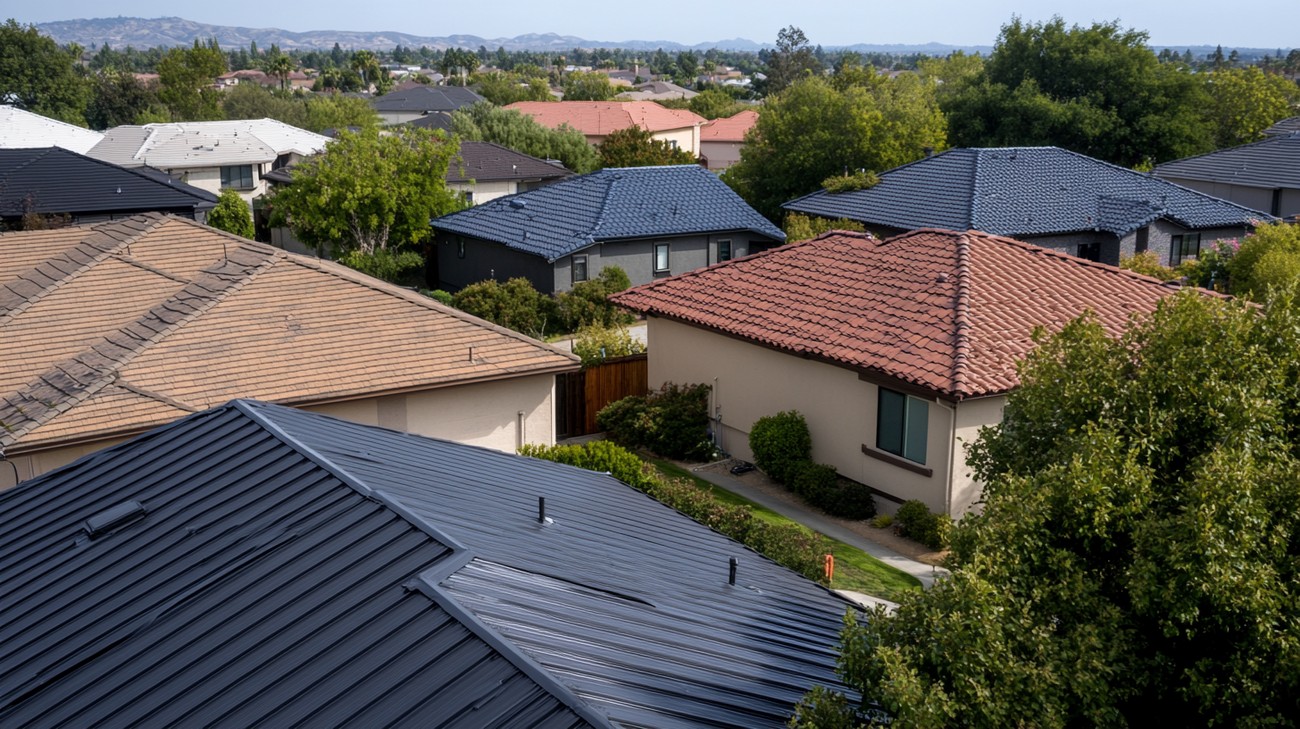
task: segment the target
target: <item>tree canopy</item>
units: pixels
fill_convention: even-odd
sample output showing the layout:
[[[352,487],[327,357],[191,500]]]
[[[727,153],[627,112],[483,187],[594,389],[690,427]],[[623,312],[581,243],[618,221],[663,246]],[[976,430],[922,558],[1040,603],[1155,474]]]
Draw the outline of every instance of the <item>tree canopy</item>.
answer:
[[[872,74],[866,86],[852,85],[841,91],[820,77],[803,78],[767,101],[741,152],[741,159],[722,176],[750,205],[773,221],[780,220],[782,203],[816,190],[827,177],[859,170],[882,171],[923,157],[926,148],[939,149],[945,146],[945,121],[936,101],[933,82],[911,73],[889,79]]]
[[[845,680],[901,726],[1290,726],[1300,714],[1300,372],[1300,304],[1292,287],[1260,308],[1188,290],[1167,300],[1120,338],[1111,337],[1088,315],[1045,337],[1020,367],[1021,387],[1009,396],[1001,425],[984,429],[969,461],[985,488],[982,513],[964,517],[953,534],[953,575],[898,608],[845,626],[840,667]],[[800,726],[841,726],[874,721],[857,703],[818,691],[801,708]]]
[[[164,55],[157,65],[160,86],[159,97],[170,111],[173,121],[200,121],[225,119],[221,109],[221,92],[213,87],[214,80],[226,71],[226,58],[213,38],[205,45],[196,40],[191,48],[173,48]]]
[[[56,45],[54,41],[40,32],[34,25],[22,26],[10,19],[0,27],[0,99],[31,112],[81,126],[85,125],[83,113],[89,98],[89,90],[85,80],[76,70],[76,55]]]
[[[766,53],[767,79],[765,85],[767,93],[772,94],[780,92],[799,79],[809,76],[821,69],[821,64],[803,31],[796,26],[788,26],[779,31],[775,49]]]
[[[207,216],[207,225],[252,240],[256,234],[249,206],[235,189],[227,188],[222,190],[217,204]]]
[[[694,164],[698,161],[688,150],[676,148],[666,141],[653,138],[650,132],[639,127],[635,126],[611,132],[599,146],[602,167],[658,166],[663,165]]]
[[[611,84],[607,75],[592,71],[588,72],[574,71],[564,75],[561,86],[566,101],[604,101],[612,99],[619,91]]]
[[[487,102],[480,102],[456,111],[451,116],[455,133],[464,140],[493,142],[520,152],[544,159],[560,160],[568,170],[579,173],[590,172],[600,168],[600,156],[581,132],[565,126],[558,129],[551,129],[536,122],[532,117],[511,109],[504,109]]]
[[[331,249],[337,255],[357,251],[365,256],[390,249],[413,249],[430,235],[429,221],[463,207],[460,196],[446,188],[444,179],[449,165],[460,149],[457,139],[426,130],[405,128],[382,134],[374,127],[355,132],[343,130],[322,154],[305,159],[294,171],[292,183],[277,189],[269,199],[276,223],[287,223],[297,238],[308,245]]]

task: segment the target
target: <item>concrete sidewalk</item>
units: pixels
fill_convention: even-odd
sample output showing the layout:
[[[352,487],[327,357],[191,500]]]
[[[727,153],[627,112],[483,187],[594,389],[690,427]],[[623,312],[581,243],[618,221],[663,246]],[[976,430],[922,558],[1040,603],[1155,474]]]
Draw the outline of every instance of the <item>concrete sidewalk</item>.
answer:
[[[895,552],[852,531],[830,521],[820,514],[800,504],[775,499],[760,491],[749,487],[746,483],[727,474],[700,468],[691,469],[694,475],[738,495],[750,500],[827,536],[858,548],[889,565],[914,576],[928,589],[940,578],[947,574],[946,570],[916,561]]]

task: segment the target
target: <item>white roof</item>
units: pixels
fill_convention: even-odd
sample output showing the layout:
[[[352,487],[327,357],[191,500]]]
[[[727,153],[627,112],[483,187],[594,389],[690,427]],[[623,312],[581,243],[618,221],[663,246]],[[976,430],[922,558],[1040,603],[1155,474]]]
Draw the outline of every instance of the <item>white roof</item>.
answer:
[[[116,127],[105,132],[104,139],[89,152],[89,156],[124,166],[146,165],[163,169],[172,169],[272,162],[281,154],[294,153],[305,156],[323,151],[330,138],[271,119],[223,121],[168,123]]]
[[[39,148],[55,146],[82,154],[86,153],[103,139],[101,133],[62,122],[7,105],[0,105],[0,148]]]

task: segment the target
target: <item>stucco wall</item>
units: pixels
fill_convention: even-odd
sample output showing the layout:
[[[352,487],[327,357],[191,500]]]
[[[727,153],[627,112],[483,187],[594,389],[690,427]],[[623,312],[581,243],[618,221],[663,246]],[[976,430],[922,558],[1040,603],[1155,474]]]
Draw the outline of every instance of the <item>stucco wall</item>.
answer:
[[[812,436],[814,460],[834,466],[842,475],[882,491],[898,501],[920,499],[936,511],[946,507],[949,456],[956,414],[948,406],[931,401],[928,408],[926,467],[934,471],[930,476],[863,454],[862,446],[875,447],[878,384],[860,379],[859,374],[844,368],[791,355],[734,338],[653,316],[648,321],[649,383],[654,388],[666,382],[710,384],[713,388],[711,414],[720,420],[721,447],[735,457],[753,460],[748,445],[748,434],[756,419],[785,410],[797,410],[805,416]],[[897,506],[879,495],[876,501],[883,511],[892,511]]]
[[[500,244],[470,237],[438,233],[435,246],[439,281],[427,281],[431,287],[445,287],[451,290],[456,290],[470,284],[492,279],[502,282],[515,277],[525,277],[541,292],[553,291],[555,275],[551,264],[541,257],[515,251]],[[462,239],[464,243],[464,258],[459,257],[459,247]]]
[[[1169,181],[1261,212],[1287,217],[1300,214],[1300,188],[1282,188],[1279,201],[1280,205],[1278,212],[1273,212],[1274,189],[1267,187],[1256,187],[1245,185],[1172,177],[1163,177]]]
[[[386,111],[382,112],[377,112],[384,125],[393,125],[400,124],[418,119],[425,115],[421,112],[403,112]]]
[[[1001,422],[1006,400],[1006,396],[990,397],[963,401],[956,406],[956,422],[955,437],[957,450],[954,456],[950,501],[952,505],[952,515],[968,512],[981,495],[982,487],[973,477],[970,469],[966,462],[971,445],[978,439],[980,428]]]
[[[698,157],[700,153],[700,136],[699,127],[693,126],[688,128],[661,131],[652,133],[652,138],[670,142],[676,142],[678,148],[688,150],[694,155]]]
[[[193,186],[219,195],[221,191],[221,166],[213,167],[175,168],[164,170],[169,174],[176,177]],[[247,190],[241,189],[237,190],[243,200],[250,204],[253,200],[266,194],[267,190],[267,184],[261,176],[265,171],[266,164],[250,163],[253,177],[253,187]]]
[[[737,142],[714,142],[702,141],[700,154],[707,158],[707,168],[712,171],[723,171],[740,160],[740,150],[743,145]]]
[[[357,422],[511,452],[522,442],[550,445],[554,443],[554,375],[538,375],[389,396],[311,406],[305,409]],[[11,457],[20,481],[65,465],[93,452],[121,442],[125,439],[109,439]],[[0,490],[14,486],[14,469],[0,461]]]
[[[460,192],[467,192],[472,194],[471,201],[474,206],[502,197],[513,194],[519,191],[515,181],[490,181],[486,182],[465,183],[461,182],[447,184],[447,188]]]

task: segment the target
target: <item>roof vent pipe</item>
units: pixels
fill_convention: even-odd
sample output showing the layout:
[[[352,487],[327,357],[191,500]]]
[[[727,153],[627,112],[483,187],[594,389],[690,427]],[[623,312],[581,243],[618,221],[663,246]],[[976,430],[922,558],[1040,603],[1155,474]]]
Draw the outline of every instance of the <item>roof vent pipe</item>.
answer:
[[[732,556],[729,560],[729,570],[728,585],[734,586],[736,582],[736,575],[738,564],[738,560]]]

